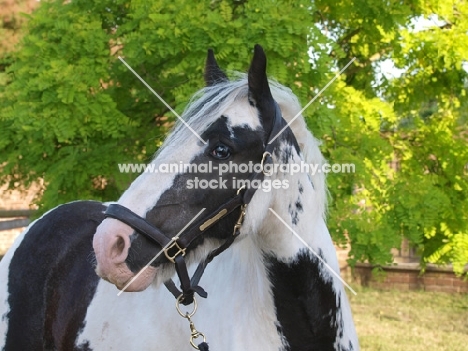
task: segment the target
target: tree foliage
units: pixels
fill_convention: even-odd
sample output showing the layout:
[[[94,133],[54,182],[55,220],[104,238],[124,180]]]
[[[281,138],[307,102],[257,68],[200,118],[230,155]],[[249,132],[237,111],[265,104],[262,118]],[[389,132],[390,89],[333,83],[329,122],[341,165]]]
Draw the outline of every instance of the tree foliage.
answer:
[[[419,1],[311,1],[222,0],[194,2],[157,0],[149,1],[105,0],[97,2],[75,0],[70,2],[44,0],[28,23],[28,33],[6,68],[6,78],[0,85],[0,147],[5,158],[1,170],[2,181],[27,183],[41,177],[48,184],[41,200],[44,210],[76,198],[116,199],[132,180],[132,175],[119,173],[117,163],[147,161],[158,148],[173,119],[171,113],[116,59],[119,54],[179,113],[194,92],[202,86],[202,70],[207,48],[214,48],[221,66],[233,71],[246,71],[254,42],[262,44],[269,59],[269,74],[293,89],[304,105],[343,67],[355,56],[355,61],[305,114],[315,135],[324,141],[322,151],[331,162],[356,164],[356,173],[329,175],[328,180],[332,199],[328,224],[336,242],[351,241],[351,261],[366,260],[378,264],[391,262],[390,248],[399,246],[404,236],[420,249],[423,262],[452,263],[458,273],[468,261],[467,139],[467,74],[464,65],[468,56],[467,20],[468,6],[466,0],[443,3],[435,0]],[[381,63],[391,59],[404,73],[392,78],[381,74]],[[417,29],[417,18],[432,18],[435,24],[422,30]]]

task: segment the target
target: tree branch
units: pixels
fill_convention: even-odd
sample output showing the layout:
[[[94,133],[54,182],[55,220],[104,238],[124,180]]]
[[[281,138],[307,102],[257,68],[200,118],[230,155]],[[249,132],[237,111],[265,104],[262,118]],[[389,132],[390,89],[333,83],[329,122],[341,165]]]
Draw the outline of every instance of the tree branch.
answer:
[[[359,33],[362,29],[363,28],[357,28],[353,30],[352,30],[340,39],[337,42],[337,44],[341,46],[345,43],[349,42],[350,39]]]

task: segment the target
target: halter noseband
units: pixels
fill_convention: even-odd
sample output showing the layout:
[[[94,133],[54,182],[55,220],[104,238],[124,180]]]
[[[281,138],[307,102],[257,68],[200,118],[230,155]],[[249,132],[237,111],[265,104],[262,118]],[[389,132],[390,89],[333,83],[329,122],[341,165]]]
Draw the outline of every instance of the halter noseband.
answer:
[[[181,292],[172,280],[165,282],[166,287],[176,297],[177,301],[185,305],[191,304],[194,300],[194,292],[206,299],[207,293],[198,284],[207,265],[218,255],[231,246],[235,239],[239,236],[246,209],[257,189],[253,186],[246,189],[240,188],[235,196],[204,217],[188,227],[186,231],[179,236],[171,239],[150,223],[124,206],[117,204],[110,204],[105,213],[105,217],[110,217],[118,220],[128,225],[162,247],[167,259],[174,264],[181,284]],[[215,223],[239,207],[242,209],[238,220],[234,227],[233,234],[220,246],[210,252],[204,260],[200,262],[192,278],[189,277],[186,263],[184,258],[186,250],[192,242]],[[282,114],[275,101],[275,114],[272,128],[269,134],[262,158],[262,171],[251,173],[249,185],[254,180],[263,181],[265,175],[270,177],[272,173],[264,171],[264,165],[273,163],[271,156],[278,142],[274,141],[270,144],[270,140],[280,132],[282,127]]]

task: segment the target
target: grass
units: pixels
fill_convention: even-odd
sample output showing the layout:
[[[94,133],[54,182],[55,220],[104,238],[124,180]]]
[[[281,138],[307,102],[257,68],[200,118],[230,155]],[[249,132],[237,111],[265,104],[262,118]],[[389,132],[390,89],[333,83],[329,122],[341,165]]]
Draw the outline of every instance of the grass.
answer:
[[[357,291],[357,296],[348,293],[351,304],[362,351],[451,351],[468,351],[468,294],[452,294],[417,291],[380,291],[362,288]]]

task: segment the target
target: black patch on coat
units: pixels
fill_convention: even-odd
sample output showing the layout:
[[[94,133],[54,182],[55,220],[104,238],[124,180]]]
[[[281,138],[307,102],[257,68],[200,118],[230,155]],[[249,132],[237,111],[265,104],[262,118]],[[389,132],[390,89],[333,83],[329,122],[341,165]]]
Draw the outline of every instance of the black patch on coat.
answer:
[[[75,347],[74,351],[93,351],[90,347],[89,345],[89,341],[85,341],[80,345],[79,345],[76,347]]]
[[[32,226],[15,252],[9,266],[8,286],[10,310],[7,315],[8,327],[6,338],[5,351],[64,350],[90,350],[89,347],[76,349],[74,345],[79,332],[83,329],[87,309],[93,298],[99,279],[89,258],[93,255],[92,241],[96,228],[104,218],[105,205],[90,201],[81,201],[60,206],[47,214]]]
[[[269,273],[276,310],[277,318],[281,326],[283,334],[289,345],[288,351],[335,351],[334,345],[336,341],[338,332],[338,324],[336,318],[338,310],[337,298],[331,282],[325,281],[320,274],[326,269],[320,261],[305,248],[299,252],[293,263],[280,262],[276,257],[266,255],[264,259]]]
[[[300,198],[298,198],[295,203],[296,211],[302,213],[303,211],[303,206],[301,201]]]
[[[301,154],[300,148],[294,135],[289,126],[277,138],[279,142],[283,142],[287,145],[281,149],[277,148],[275,151],[275,156],[276,154],[278,160],[284,164],[288,164],[293,157],[293,149],[297,155]],[[281,122],[282,129],[287,124],[284,118]]]
[[[295,203],[293,207],[292,204],[289,204],[288,209],[288,211],[291,217],[292,223],[293,225],[297,225],[299,221],[299,213],[302,213],[303,211],[303,206],[301,201],[299,197],[298,198]]]
[[[280,155],[277,156],[281,157],[279,159],[282,164],[288,164],[293,157],[293,146],[289,144],[283,148]]]
[[[302,183],[299,181],[298,182],[298,190],[300,194],[303,194],[304,190]]]
[[[297,211],[295,211],[291,203],[290,205],[289,203],[288,207],[288,211],[291,217],[291,220],[293,225],[297,225],[298,221],[298,215]]]

